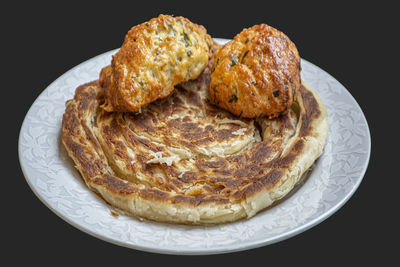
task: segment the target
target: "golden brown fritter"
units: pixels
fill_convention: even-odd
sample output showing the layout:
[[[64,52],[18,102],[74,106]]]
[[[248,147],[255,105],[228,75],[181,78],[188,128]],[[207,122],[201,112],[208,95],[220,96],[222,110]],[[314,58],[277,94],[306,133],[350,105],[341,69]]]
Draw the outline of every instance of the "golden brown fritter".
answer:
[[[104,68],[100,75],[100,84],[105,90],[105,102],[102,106],[106,111],[133,112],[140,112],[142,107],[160,98],[167,97],[174,90],[174,86],[180,83],[197,78],[207,65],[211,53],[210,49],[212,40],[204,27],[193,23],[182,17],[174,17],[166,15],[162,15],[149,21],[133,27],[127,34],[121,48],[113,57],[111,65]]]
[[[226,44],[215,53],[215,60],[209,88],[212,102],[238,116],[249,118],[264,116],[275,118],[291,106],[295,93],[300,87],[300,58],[296,47],[285,34],[270,26],[262,24],[245,29],[230,42]]]

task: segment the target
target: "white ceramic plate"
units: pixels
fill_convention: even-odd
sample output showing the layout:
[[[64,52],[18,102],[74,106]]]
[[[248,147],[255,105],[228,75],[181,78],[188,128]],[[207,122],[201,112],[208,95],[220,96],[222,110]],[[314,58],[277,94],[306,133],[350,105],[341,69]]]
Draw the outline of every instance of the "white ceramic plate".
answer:
[[[340,208],[353,194],[362,180],[368,164],[370,153],[370,134],[366,120],[358,104],[346,89],[329,74],[307,61],[302,60],[302,79],[317,92],[327,107],[329,118],[329,134],[325,149],[307,180],[283,201],[261,212],[251,219],[213,227],[195,226],[186,226],[143,221],[124,215],[117,217],[111,215],[111,207],[94,193],[87,189],[73,163],[68,157],[60,141],[61,122],[65,107],[65,101],[72,98],[75,90],[81,84],[97,79],[101,68],[109,64],[116,49],[93,58],[71,69],[48,86],[35,101],[28,112],[22,125],[19,138],[19,157],[21,166],[27,182],[38,198],[57,215],[75,227],[98,238],[123,246],[146,251],[173,254],[215,254],[249,249],[280,241],[300,233],[321,222]],[[215,39],[222,44],[228,40]]]

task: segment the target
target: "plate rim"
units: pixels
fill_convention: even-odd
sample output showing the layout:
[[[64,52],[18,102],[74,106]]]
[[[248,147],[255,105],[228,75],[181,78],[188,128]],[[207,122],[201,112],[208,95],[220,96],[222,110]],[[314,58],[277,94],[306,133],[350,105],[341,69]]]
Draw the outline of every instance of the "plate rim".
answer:
[[[277,235],[274,239],[258,240],[242,242],[246,244],[245,246],[235,245],[226,245],[216,248],[209,247],[201,248],[186,248],[186,250],[163,248],[156,248],[138,244],[133,244],[114,239],[110,237],[96,233],[96,232],[75,222],[50,205],[46,200],[36,189],[29,178],[22,155],[22,139],[23,131],[26,127],[28,115],[31,111],[37,101],[52,85],[70,74],[81,65],[105,56],[111,53],[115,53],[118,48],[100,54],[86,60],[76,65],[61,75],[47,86],[34,100],[26,113],[20,128],[18,139],[18,157],[21,169],[25,179],[30,188],[38,199],[48,208],[59,217],[74,227],[96,238],[121,246],[148,252],[167,254],[194,255],[207,255],[224,253],[228,253],[246,250],[268,245],[276,243],[302,233],[327,219],[341,208],[354,194],[363,180],[369,164],[371,153],[371,136],[368,122],[362,109],[356,100],[346,88],[334,77],[318,66],[303,58],[302,60],[314,66],[319,71],[330,77],[343,88],[345,93],[349,99],[361,112],[362,119],[366,127],[365,129],[367,141],[367,154],[364,166],[358,176],[359,178],[348,193],[337,203],[324,213],[306,223]],[[218,38],[212,38],[215,40],[222,43],[230,41],[230,39]]]

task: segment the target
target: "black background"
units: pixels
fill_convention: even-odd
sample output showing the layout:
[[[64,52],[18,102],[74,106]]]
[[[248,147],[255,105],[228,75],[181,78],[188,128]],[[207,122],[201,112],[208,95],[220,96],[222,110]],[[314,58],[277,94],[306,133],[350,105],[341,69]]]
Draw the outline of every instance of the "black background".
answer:
[[[119,3],[111,2],[75,3],[66,1],[53,3],[19,3],[3,6],[1,20],[2,72],[2,114],[5,122],[2,126],[3,162],[7,171],[3,178],[1,194],[3,212],[1,216],[3,255],[17,263],[27,260],[34,264],[73,264],[85,262],[103,266],[125,262],[130,264],[151,263],[159,259],[163,263],[204,265],[209,263],[280,265],[298,264],[303,265],[334,265],[365,262],[383,265],[389,261],[395,259],[399,236],[394,215],[400,210],[396,185],[399,175],[395,171],[396,157],[388,154],[387,150],[394,151],[399,147],[393,135],[396,124],[396,103],[398,53],[395,49],[398,31],[395,26],[398,19],[395,9],[380,1],[368,1],[360,5],[349,5],[349,0],[343,3],[334,1],[309,4],[301,1],[291,2],[218,1],[202,2],[189,1],[156,3],[152,1]],[[372,139],[372,151],[369,167],[362,183],[354,195],[340,210],[323,222],[302,234],[272,245],[241,252],[209,256],[178,256],[162,255],[139,251],[107,243],[80,231],[67,223],[53,213],[36,197],[27,184],[19,166],[17,150],[19,130],[24,117],[30,106],[42,91],[58,77],[76,65],[99,54],[120,47],[127,31],[133,26],[156,16],[161,13],[185,16],[195,23],[204,25],[213,37],[231,38],[244,28],[261,23],[266,23],[286,33],[298,47],[301,56],[331,74],[349,90],[361,107],[368,121]]]

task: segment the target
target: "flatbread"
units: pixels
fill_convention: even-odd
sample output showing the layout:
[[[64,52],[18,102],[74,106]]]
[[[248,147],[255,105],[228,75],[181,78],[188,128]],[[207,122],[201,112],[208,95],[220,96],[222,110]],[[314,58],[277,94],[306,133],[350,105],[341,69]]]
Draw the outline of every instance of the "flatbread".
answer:
[[[289,193],[322,152],[326,141],[328,128],[327,112],[322,102],[315,92],[303,82],[291,108],[277,119],[259,118],[255,120],[239,118],[207,102],[210,71],[206,70],[197,80],[181,84],[172,95],[165,99],[155,101],[142,110],[140,114],[130,113],[106,112],[100,107],[104,100],[102,89],[96,81],[78,87],[72,100],[67,102],[62,124],[62,140],[69,155],[73,159],[87,186],[100,195],[116,209],[140,218],[165,222],[189,224],[212,224],[223,223],[251,217]]]

